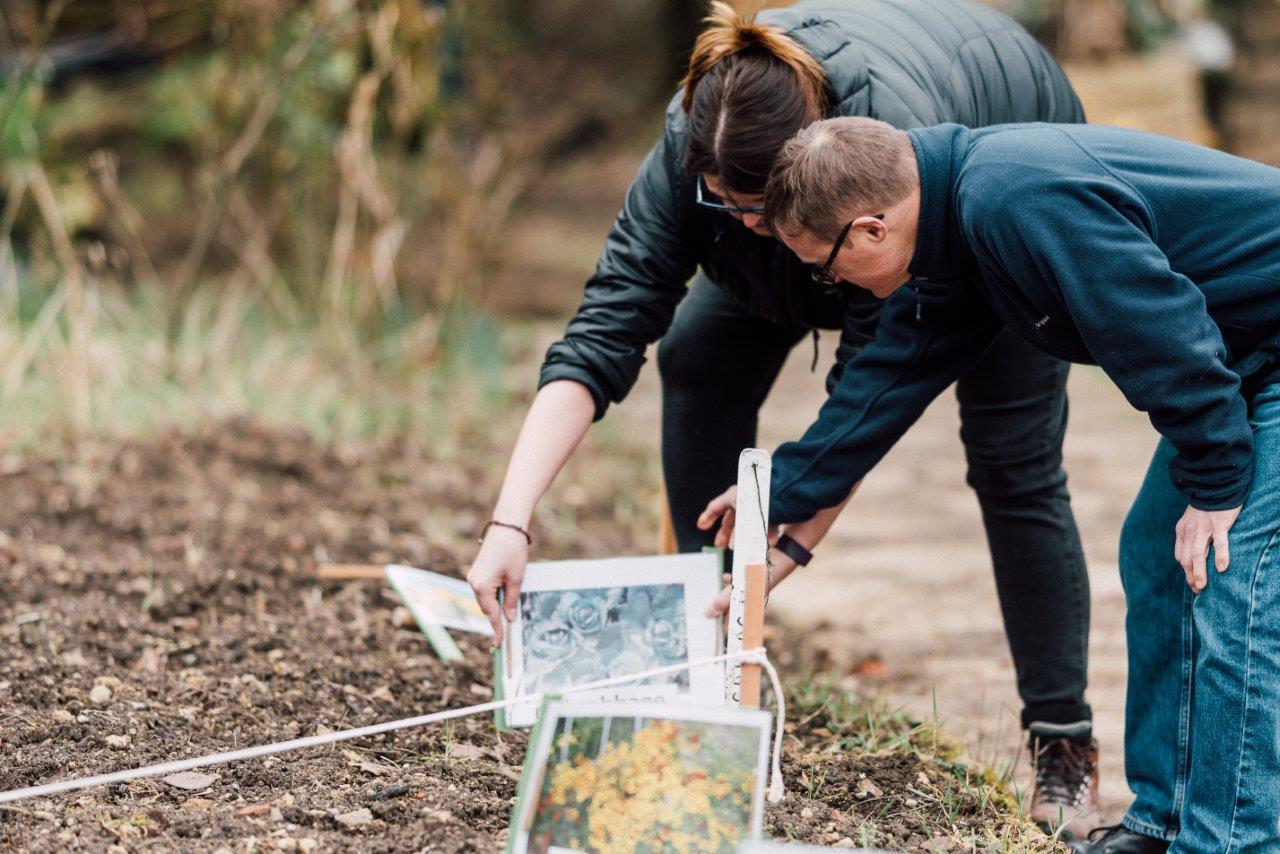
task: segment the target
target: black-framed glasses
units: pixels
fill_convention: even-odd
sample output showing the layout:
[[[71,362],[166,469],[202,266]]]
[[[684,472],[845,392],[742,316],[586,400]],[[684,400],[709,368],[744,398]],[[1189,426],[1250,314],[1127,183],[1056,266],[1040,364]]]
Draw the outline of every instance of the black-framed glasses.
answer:
[[[831,271],[834,263],[856,220],[851,220],[839,232],[831,251],[821,268],[816,268],[811,271],[811,276],[814,282],[831,291],[837,283],[836,275]],[[883,220],[884,214],[875,214],[873,218]]]
[[[852,219],[839,232],[831,251],[822,267],[813,269],[811,273],[813,281],[825,288],[830,289],[836,285],[836,277],[832,270],[833,265],[853,225]]]
[[[742,215],[751,214],[761,216],[764,212],[764,206],[741,207],[723,202],[706,186],[704,177],[699,175],[696,185],[695,197],[697,205],[708,209]]]

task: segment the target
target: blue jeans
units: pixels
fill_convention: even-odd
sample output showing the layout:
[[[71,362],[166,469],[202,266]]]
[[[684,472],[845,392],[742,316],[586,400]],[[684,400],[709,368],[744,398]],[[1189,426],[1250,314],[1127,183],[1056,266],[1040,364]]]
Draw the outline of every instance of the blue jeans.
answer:
[[[1126,623],[1129,663],[1126,721],[1126,774],[1135,798],[1123,821],[1133,831],[1173,841],[1170,852],[1280,852],[1280,458],[1280,383],[1273,382],[1256,394],[1250,416],[1255,445],[1255,471],[1251,491],[1230,535],[1230,567],[1218,575],[1209,556],[1209,586],[1194,597],[1174,556],[1175,527],[1188,501],[1173,487],[1166,467],[1175,450],[1162,439],[1123,528],[1119,564],[1128,608]]]

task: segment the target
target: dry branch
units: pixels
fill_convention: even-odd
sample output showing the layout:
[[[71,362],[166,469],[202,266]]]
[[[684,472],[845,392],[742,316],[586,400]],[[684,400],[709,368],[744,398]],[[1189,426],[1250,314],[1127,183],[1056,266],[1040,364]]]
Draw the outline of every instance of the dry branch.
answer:
[[[118,174],[118,159],[113,152],[99,149],[91,154],[88,161],[95,189],[112,215],[113,221],[119,225],[117,233],[132,261],[141,274],[140,278],[145,285],[158,289],[161,281],[141,236],[143,220],[136,208],[129,201],[120,185]]]
[[[256,107],[239,134],[214,169],[209,197],[201,213],[194,237],[183,259],[177,279],[178,283],[170,309],[167,328],[170,348],[176,342],[185,308],[197,285],[199,273],[223,218],[229,191],[248,158],[259,143],[278,107],[284,91],[293,77],[300,69],[313,48],[329,30],[323,20],[318,22],[287,51],[278,69],[280,79],[270,82],[256,100]]]

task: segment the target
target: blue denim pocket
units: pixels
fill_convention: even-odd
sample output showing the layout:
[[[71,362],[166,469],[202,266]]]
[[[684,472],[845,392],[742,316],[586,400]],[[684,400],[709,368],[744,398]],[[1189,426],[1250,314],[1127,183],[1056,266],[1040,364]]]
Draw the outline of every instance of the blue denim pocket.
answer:
[[[1231,363],[1229,367],[1249,385],[1255,390],[1263,386],[1280,368],[1280,331],[1265,340],[1245,355]]]

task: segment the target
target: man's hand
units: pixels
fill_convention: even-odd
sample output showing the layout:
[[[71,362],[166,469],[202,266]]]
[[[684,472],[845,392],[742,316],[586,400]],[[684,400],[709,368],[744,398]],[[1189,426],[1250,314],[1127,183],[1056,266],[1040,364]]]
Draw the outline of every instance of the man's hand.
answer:
[[[728,548],[732,546],[736,512],[737,486],[730,487],[724,492],[709,503],[697,520],[697,527],[701,530],[710,530],[718,519],[722,521],[714,541],[714,546],[720,548]]]
[[[1220,573],[1226,571],[1229,565],[1229,550],[1228,533],[1241,512],[1241,507],[1217,511],[1207,511],[1189,507],[1176,525],[1175,558],[1184,570],[1187,582],[1193,592],[1198,593],[1204,590],[1207,585],[1207,555],[1210,544],[1214,546],[1216,570]]]
[[[503,589],[507,621],[516,619],[520,591],[528,561],[529,544],[521,532],[493,525],[485,535],[483,543],[466,577],[475,594],[477,602],[493,626],[495,646],[503,642],[503,616],[497,600],[497,592]]]
[[[717,519],[721,520],[720,528],[714,540],[714,546],[718,548],[733,548],[736,518],[737,486],[732,486],[709,503],[697,520],[697,527],[702,530],[711,530]],[[778,525],[771,525],[766,533],[767,542],[771,545],[776,542],[778,535]]]
[[[722,589],[705,612],[707,617],[713,618],[720,615],[725,615],[726,625],[727,631],[727,615],[730,603],[732,586],[731,588],[732,577],[731,573],[724,573],[722,579],[723,586]]]
[[[773,554],[773,560],[767,580],[768,586],[766,596],[786,577],[796,568],[795,562],[788,556],[776,551]],[[725,572],[723,579],[723,588],[707,609],[706,616],[713,617],[723,614],[727,616],[730,604],[732,575]]]

